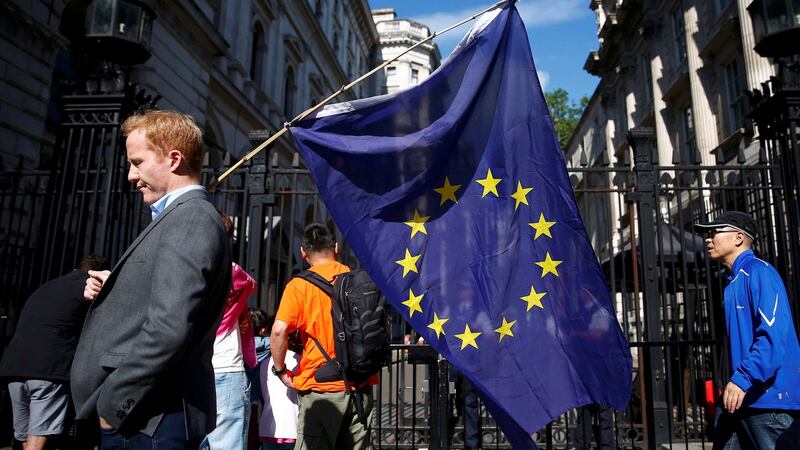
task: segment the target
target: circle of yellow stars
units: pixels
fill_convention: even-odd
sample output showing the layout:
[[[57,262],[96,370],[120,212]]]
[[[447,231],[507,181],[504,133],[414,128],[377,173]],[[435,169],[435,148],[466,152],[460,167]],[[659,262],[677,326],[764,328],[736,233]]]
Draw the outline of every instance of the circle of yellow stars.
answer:
[[[457,192],[462,188],[463,184],[455,184],[446,176],[441,186],[433,189],[439,196],[439,207],[450,202],[458,204]],[[482,187],[481,198],[493,195],[496,199],[502,198],[498,188],[503,179],[496,177],[488,167],[485,177],[474,181]],[[428,236],[426,225],[431,216],[422,214],[415,208],[412,218],[403,223],[410,228],[410,239],[420,236]],[[532,228],[534,240],[545,237],[553,240],[552,229],[558,222],[549,220],[540,212],[538,220],[527,224]],[[534,262],[540,269],[540,279],[550,276],[561,277],[557,269],[564,261],[555,259],[548,250],[543,260]],[[414,255],[407,247],[403,257],[394,262],[403,269],[402,276],[404,278],[411,273],[420,274],[417,265],[423,254]],[[469,323],[465,323],[463,332],[452,335],[460,341],[460,351],[470,347],[478,348],[478,338],[484,333],[470,329]],[[549,293],[537,291],[534,285],[530,285],[530,292],[518,298],[525,303],[526,313],[535,307],[544,310],[543,298]],[[409,288],[407,299],[400,303],[408,308],[409,319],[416,313],[424,314],[422,303],[426,292],[416,293]],[[508,196],[515,201],[514,210],[517,211],[521,205],[529,206],[528,195],[534,188],[525,186],[518,179],[515,191]],[[518,320],[510,320],[504,315],[502,321],[494,331],[498,336],[498,342],[502,342],[504,338],[514,338],[513,328]],[[446,334],[445,325],[451,319],[439,317],[437,312],[433,310],[433,321],[426,326],[433,331],[437,339]]]

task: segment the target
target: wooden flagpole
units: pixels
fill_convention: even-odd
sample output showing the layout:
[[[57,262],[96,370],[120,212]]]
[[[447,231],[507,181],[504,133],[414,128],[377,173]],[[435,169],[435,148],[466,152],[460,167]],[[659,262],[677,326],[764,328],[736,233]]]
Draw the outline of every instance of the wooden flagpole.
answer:
[[[284,134],[296,123],[304,119],[318,109],[359,83],[419,46],[465,23],[475,19],[483,14],[501,6],[511,0],[502,0],[489,7],[440,31],[435,32],[407,49],[393,58],[384,62],[378,66],[344,86],[317,104],[298,115],[290,121],[285,123],[281,129],[245,155],[216,179],[208,188],[208,192],[213,192],[229,175],[256,155]]]

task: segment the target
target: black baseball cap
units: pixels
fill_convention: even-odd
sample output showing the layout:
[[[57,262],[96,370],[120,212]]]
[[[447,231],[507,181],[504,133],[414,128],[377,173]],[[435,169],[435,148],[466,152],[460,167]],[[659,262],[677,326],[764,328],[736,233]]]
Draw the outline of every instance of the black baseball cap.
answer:
[[[746,213],[738,211],[729,211],[721,214],[711,221],[706,223],[698,223],[694,225],[695,231],[702,232],[708,232],[712,230],[718,230],[728,227],[736,229],[740,231],[755,241],[758,234],[757,224],[753,217]]]

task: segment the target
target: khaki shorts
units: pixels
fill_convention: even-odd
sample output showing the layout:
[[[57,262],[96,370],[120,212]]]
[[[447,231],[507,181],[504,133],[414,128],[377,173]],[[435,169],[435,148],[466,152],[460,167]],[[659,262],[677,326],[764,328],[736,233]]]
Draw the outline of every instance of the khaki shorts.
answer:
[[[69,404],[69,390],[67,384],[42,380],[28,380],[26,381],[8,383],[8,389],[12,407],[14,435],[16,439],[23,442],[27,440],[28,435],[40,436],[60,435],[64,430]]]

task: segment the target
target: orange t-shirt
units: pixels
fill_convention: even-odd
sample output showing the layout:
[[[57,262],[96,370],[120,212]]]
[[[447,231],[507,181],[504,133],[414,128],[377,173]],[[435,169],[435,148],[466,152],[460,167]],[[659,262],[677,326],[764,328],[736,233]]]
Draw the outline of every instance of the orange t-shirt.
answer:
[[[275,318],[288,324],[288,333],[298,329],[302,331],[303,343],[302,357],[293,377],[293,384],[298,391],[341,392],[345,390],[343,380],[321,383],[314,380],[314,374],[317,369],[326,363],[326,359],[312,339],[308,335],[315,336],[331,358],[336,358],[331,311],[331,298],[321,290],[306,280],[296,278],[287,283]],[[350,271],[349,267],[338,262],[333,261],[313,266],[311,270],[331,282],[336,275]],[[372,376],[368,384],[376,384],[377,378]]]

